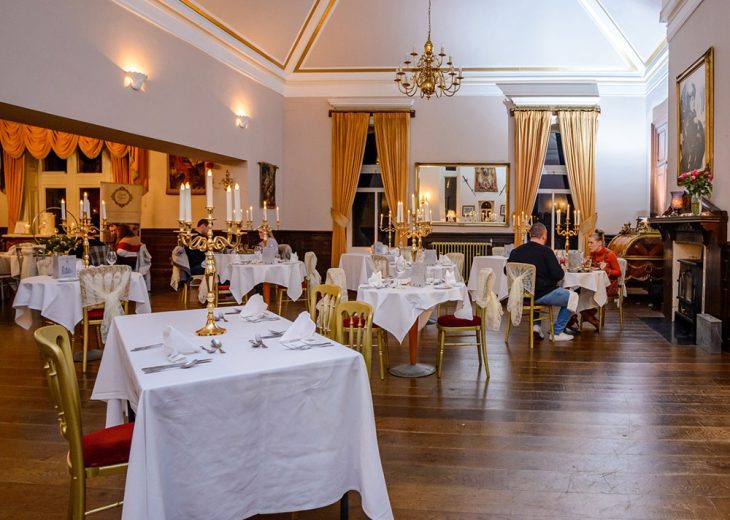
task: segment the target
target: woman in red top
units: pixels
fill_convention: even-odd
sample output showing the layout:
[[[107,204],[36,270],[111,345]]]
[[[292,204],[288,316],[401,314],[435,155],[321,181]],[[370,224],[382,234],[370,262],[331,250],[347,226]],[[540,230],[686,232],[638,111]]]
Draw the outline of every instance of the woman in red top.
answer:
[[[117,224],[117,242],[115,247],[118,258],[117,263],[125,265],[128,265],[134,269],[136,265],[138,253],[142,244],[138,236],[136,236],[129,226],[125,224]]]
[[[592,265],[601,269],[605,270],[608,275],[610,284],[606,289],[608,297],[614,297],[618,296],[618,281],[621,273],[620,268],[616,254],[612,251],[605,247],[604,234],[602,229],[597,229],[589,236],[588,243],[588,247]],[[599,322],[596,308],[581,311],[582,320],[591,324],[598,332],[599,326]]]

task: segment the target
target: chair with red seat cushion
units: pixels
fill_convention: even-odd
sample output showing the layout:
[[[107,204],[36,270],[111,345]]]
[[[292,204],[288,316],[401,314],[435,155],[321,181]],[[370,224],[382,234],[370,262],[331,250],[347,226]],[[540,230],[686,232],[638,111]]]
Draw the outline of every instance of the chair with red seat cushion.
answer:
[[[80,520],[86,515],[106,510],[121,505],[121,501],[86,512],[86,480],[92,477],[126,473],[134,427],[133,423],[126,424],[83,435],[81,419],[80,395],[67,331],[61,325],[51,325],[37,329],[34,335],[40,354],[50,391],[52,404],[57,413],[62,435],[69,444],[67,462],[71,480],[71,493],[69,505],[69,519]]]
[[[445,315],[438,317],[437,321],[438,325],[445,327],[479,327],[481,324],[481,319],[479,316],[475,316],[471,319],[464,319],[458,318],[452,314],[450,315]]]
[[[335,310],[336,330],[336,340],[340,343],[361,353],[364,357],[369,376],[371,372],[372,342],[372,329],[373,309],[371,305],[365,302],[351,301],[346,301],[337,303]]]
[[[378,326],[373,323],[371,327],[373,335],[377,342],[379,361],[380,376],[381,380],[384,380],[385,369],[389,366],[388,355],[387,331]],[[360,318],[357,316],[353,316],[352,319],[353,327],[360,327]],[[350,318],[343,318],[343,327],[346,329],[350,327]]]

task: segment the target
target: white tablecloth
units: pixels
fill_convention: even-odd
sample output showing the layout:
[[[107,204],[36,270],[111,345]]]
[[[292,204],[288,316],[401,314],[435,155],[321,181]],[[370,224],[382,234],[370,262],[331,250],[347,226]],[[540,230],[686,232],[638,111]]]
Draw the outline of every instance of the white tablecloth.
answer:
[[[610,280],[606,272],[602,270],[596,270],[594,271],[579,273],[566,272],[562,284],[563,288],[581,288],[579,302],[577,310],[579,312],[582,310],[604,306],[608,299],[606,289],[610,284]]]
[[[367,283],[368,278],[372,273],[372,268],[371,255],[368,253],[346,253],[341,255],[339,265],[344,271],[346,277],[348,290],[356,291],[361,284]]]
[[[264,334],[270,329],[282,330],[291,323],[286,320],[253,324],[234,319],[224,324],[228,331],[220,337],[227,354],[198,354],[197,358],[212,357],[214,361],[188,370],[171,370],[155,374],[142,374],[141,367],[166,363],[162,348],[130,353],[129,349],[161,341],[163,328],[169,324],[199,342],[193,331],[204,324],[205,310],[194,310],[119,317],[113,321],[91,399],[108,401],[107,426],[120,423],[120,400],[128,400],[137,412],[125,489],[123,519],[184,519],[237,520],[257,514],[305,510],[335,503],[348,489],[360,492],[365,513],[372,519],[393,519],[379,455],[368,375],[362,356],[340,345],[303,351],[286,350],[275,340],[267,340],[268,349],[253,349],[249,343],[255,332]]]
[[[483,268],[491,268],[495,274],[494,291],[500,301],[508,296],[508,283],[504,268],[507,262],[507,258],[503,256],[475,256],[473,260],[468,283],[468,289],[473,296],[476,295],[478,282],[479,270]]]
[[[236,263],[249,262],[255,258],[255,254],[227,254],[215,253],[216,264],[216,268],[219,275],[219,280],[224,281],[229,280],[231,265]],[[205,267],[205,260],[202,265]]]
[[[42,316],[63,326],[71,332],[83,318],[80,287],[79,281],[60,281],[48,276],[36,276],[22,279],[17,290],[13,305],[16,310],[15,322],[24,328],[29,329],[32,323],[32,310],[39,310]],[[151,312],[149,297],[144,279],[140,273],[132,272],[130,280],[129,300],[136,302],[136,312],[140,314]]]
[[[287,295],[292,301],[296,301],[303,293],[302,285],[306,274],[306,269],[302,261],[295,262],[285,262],[273,264],[231,264],[229,277],[230,283],[230,290],[236,301],[240,303],[245,295],[257,285],[266,282],[287,288]]]
[[[449,301],[457,301],[457,308],[455,315],[460,318],[469,319],[473,317],[471,303],[468,292],[463,283],[448,289],[440,289],[429,286],[421,288],[406,286],[402,288],[386,288],[378,289],[362,286],[358,289],[357,300],[366,302],[373,306],[374,311],[373,322],[393,335],[398,342],[402,342],[412,325],[423,315],[423,319],[419,321],[419,326],[423,326],[429,313],[436,305]]]

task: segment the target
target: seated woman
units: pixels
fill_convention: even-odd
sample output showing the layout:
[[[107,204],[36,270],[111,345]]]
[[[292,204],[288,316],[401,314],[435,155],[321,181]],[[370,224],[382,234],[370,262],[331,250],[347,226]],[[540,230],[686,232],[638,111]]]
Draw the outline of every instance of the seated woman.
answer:
[[[134,269],[136,266],[138,254],[142,244],[138,236],[134,234],[129,226],[125,224],[117,224],[117,242],[115,246],[115,251],[118,257],[117,264],[128,265]]]
[[[278,243],[275,238],[272,231],[268,233],[268,238],[266,244],[264,242],[265,233],[261,230],[258,231],[260,240],[258,246],[262,248],[269,247],[278,248]]]
[[[618,285],[618,281],[621,274],[620,268],[616,254],[605,246],[604,231],[600,229],[597,229],[589,236],[588,245],[592,266],[597,267],[603,270],[608,274],[610,285],[606,289],[609,298],[617,297],[619,289]],[[585,310],[581,312],[582,319],[593,325],[598,330],[597,308]]]

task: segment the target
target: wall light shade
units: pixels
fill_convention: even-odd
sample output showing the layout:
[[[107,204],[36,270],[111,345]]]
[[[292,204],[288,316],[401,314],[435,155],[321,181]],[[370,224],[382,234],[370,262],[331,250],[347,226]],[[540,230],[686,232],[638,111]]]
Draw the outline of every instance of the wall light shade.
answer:
[[[147,80],[148,76],[142,72],[134,71],[125,71],[125,85],[136,91],[141,90],[145,81]]]
[[[235,123],[237,128],[245,129],[249,127],[250,121],[250,117],[242,115],[237,115]]]

